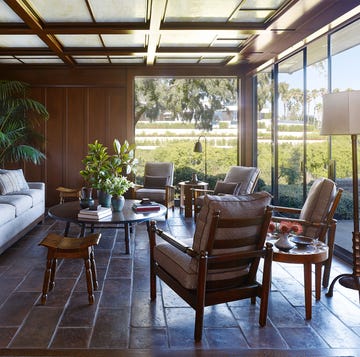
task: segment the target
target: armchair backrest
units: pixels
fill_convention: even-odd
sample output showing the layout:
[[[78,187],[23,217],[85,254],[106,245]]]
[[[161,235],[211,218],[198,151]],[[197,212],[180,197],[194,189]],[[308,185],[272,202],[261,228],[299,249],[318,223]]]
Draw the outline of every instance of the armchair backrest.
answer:
[[[171,162],[146,162],[144,170],[144,187],[150,186],[160,186],[171,185],[173,184],[174,170],[174,164]],[[153,184],[158,183],[155,185]]]
[[[204,204],[198,216],[192,248],[197,252],[206,251],[211,255],[242,252],[252,250],[262,249],[265,241],[270,215],[267,217],[268,222],[264,224],[265,211],[271,200],[272,196],[266,192],[258,192],[249,195],[233,196],[223,196],[207,195],[204,199]],[[218,227],[219,222],[224,222],[227,220],[231,221],[231,225],[221,224]],[[219,220],[217,221],[212,218],[219,212]],[[194,260],[192,268],[196,270],[196,263]],[[237,267],[237,269],[244,269],[244,267]]]
[[[332,207],[337,193],[336,184],[332,180],[325,178],[320,178],[315,180],[310,189],[306,200],[301,210],[299,218],[312,223],[324,223],[328,218],[329,213],[332,212],[333,213]],[[305,225],[303,234],[307,236],[313,237],[319,233],[319,229],[315,227],[306,227]]]
[[[256,186],[259,177],[260,171],[258,168],[254,167],[236,166],[232,166],[229,170],[224,179],[224,183],[225,182],[239,183],[239,187],[237,189],[234,193],[234,195],[238,195],[249,194],[253,192]]]

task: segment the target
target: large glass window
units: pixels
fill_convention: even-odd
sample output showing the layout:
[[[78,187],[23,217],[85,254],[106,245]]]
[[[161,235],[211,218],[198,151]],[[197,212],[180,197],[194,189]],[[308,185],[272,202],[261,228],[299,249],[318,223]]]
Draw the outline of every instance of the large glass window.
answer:
[[[280,205],[297,207],[301,207],[303,202],[303,185],[304,179],[303,175],[304,155],[304,85],[303,52],[300,52],[278,64],[278,101],[277,103],[278,115],[275,122],[277,126],[278,168],[277,172],[278,194],[278,200]]]
[[[172,161],[175,166],[175,172],[174,183],[191,179],[193,173],[197,174],[198,178],[209,182],[209,188],[214,188],[217,179],[223,179],[230,166],[238,164],[238,82],[236,78],[151,78],[137,77],[135,81],[135,113],[136,123],[135,130],[136,156],[139,160],[139,167],[136,181],[142,182],[144,163],[148,161]],[[194,144],[199,138],[204,152],[200,153],[194,153]]]
[[[273,165],[272,152],[273,133],[272,128],[273,109],[272,105],[273,101],[273,90],[272,71],[268,69],[258,74],[257,79],[257,138],[258,136],[257,145],[257,165],[261,168],[261,172],[258,186],[259,190],[265,190],[271,193],[272,181],[272,169]]]

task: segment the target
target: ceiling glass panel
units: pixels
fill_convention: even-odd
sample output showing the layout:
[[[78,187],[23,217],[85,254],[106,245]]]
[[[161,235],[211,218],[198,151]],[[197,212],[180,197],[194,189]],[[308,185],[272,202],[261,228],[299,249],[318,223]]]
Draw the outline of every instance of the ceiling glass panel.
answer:
[[[210,31],[186,31],[176,32],[166,31],[161,35],[160,42],[160,47],[172,47],[187,46],[191,47],[198,46],[209,46],[215,39],[214,34]]]
[[[146,19],[147,1],[145,0],[89,0],[90,5],[94,15],[96,22],[145,22]]]
[[[145,59],[144,57],[128,57],[124,56],[122,57],[110,56],[110,59],[112,63],[137,63],[141,64],[144,63]]]
[[[138,34],[131,34],[109,35],[102,35],[102,39],[103,39],[105,45],[109,47],[145,47],[145,34],[140,33]]]
[[[9,8],[7,4],[2,1],[0,3],[0,21],[3,22],[12,22],[21,23],[23,22],[21,18],[14,12]]]
[[[258,23],[265,21],[270,15],[274,13],[274,11],[270,10],[253,10],[255,11],[249,10],[245,10],[247,11],[238,11],[235,15],[231,20],[231,21],[236,22],[260,22]]]
[[[33,7],[37,14],[46,22],[62,22],[69,21],[74,22],[78,21],[85,22],[92,22],[92,18],[84,0],[63,0],[59,1],[55,0],[28,0],[29,4]]]
[[[288,1],[289,0],[260,0],[262,1],[256,0],[246,0],[241,4],[241,9],[277,9],[284,3]]]
[[[186,64],[192,64],[197,63],[200,61],[200,57],[185,58],[179,57],[156,57],[156,63],[163,64],[169,63]]]
[[[205,57],[200,60],[200,63],[209,64],[217,64],[222,63],[228,59],[229,58],[222,58],[224,57],[218,58],[211,58]]]
[[[0,35],[0,47],[22,47],[46,47],[45,43],[36,36],[34,35]]]
[[[214,0],[201,1],[195,0],[168,0],[168,5],[165,14],[165,22],[170,22],[175,21],[179,22],[196,21],[226,22],[232,13],[241,2],[241,0],[228,0],[224,1]]]
[[[81,64],[87,63],[91,64],[92,63],[109,63],[109,60],[107,56],[88,56],[90,57],[84,56],[73,56],[77,63],[83,63]]]
[[[103,46],[98,35],[56,35],[57,39],[61,42],[64,47],[101,47]]]
[[[0,56],[0,63],[7,64],[20,64],[20,63],[16,58],[12,57],[4,57]]]
[[[244,40],[240,39],[228,39],[222,38],[220,39],[216,39],[212,45],[210,46],[215,47],[239,47],[243,42],[244,44]]]
[[[17,57],[18,59],[25,63],[32,64],[51,64],[64,63],[62,60],[56,57],[45,57],[39,58],[27,56],[26,57],[18,56]]]

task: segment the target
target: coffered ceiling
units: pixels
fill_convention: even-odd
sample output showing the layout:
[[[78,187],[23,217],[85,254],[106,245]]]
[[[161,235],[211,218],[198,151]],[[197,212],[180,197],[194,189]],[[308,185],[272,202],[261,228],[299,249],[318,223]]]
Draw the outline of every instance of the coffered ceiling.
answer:
[[[129,65],[152,66],[213,65],[227,66],[243,64],[258,65],[270,59],[307,36],[359,5],[359,0],[0,0],[0,65],[52,65],[77,67]]]

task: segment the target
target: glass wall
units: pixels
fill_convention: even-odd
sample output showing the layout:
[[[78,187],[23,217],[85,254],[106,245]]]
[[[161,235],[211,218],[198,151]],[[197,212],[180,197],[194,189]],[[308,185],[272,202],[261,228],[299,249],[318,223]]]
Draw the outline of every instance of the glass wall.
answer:
[[[329,35],[321,37],[300,51],[267,69],[257,74],[258,124],[257,136],[258,142],[258,167],[266,173],[269,172],[269,162],[273,163],[272,170],[274,174],[271,182],[268,174],[264,175],[267,190],[273,193],[276,203],[287,206],[301,207],[306,197],[306,192],[315,178],[322,177],[329,177],[345,190],[335,216],[339,220],[335,244],[348,252],[352,252],[351,239],[353,227],[352,214],[352,184],[351,141],[349,136],[334,136],[330,138],[320,135],[322,115],[322,94],[332,91],[360,90],[360,71],[357,71],[360,54],[360,37],[356,35],[360,32],[360,21],[357,21]],[[263,91],[261,84],[273,70],[274,76],[269,92],[275,92],[273,103]],[[263,121],[265,111],[273,115],[273,126],[265,132]],[[271,144],[262,145],[266,134],[266,139],[272,138]]]

